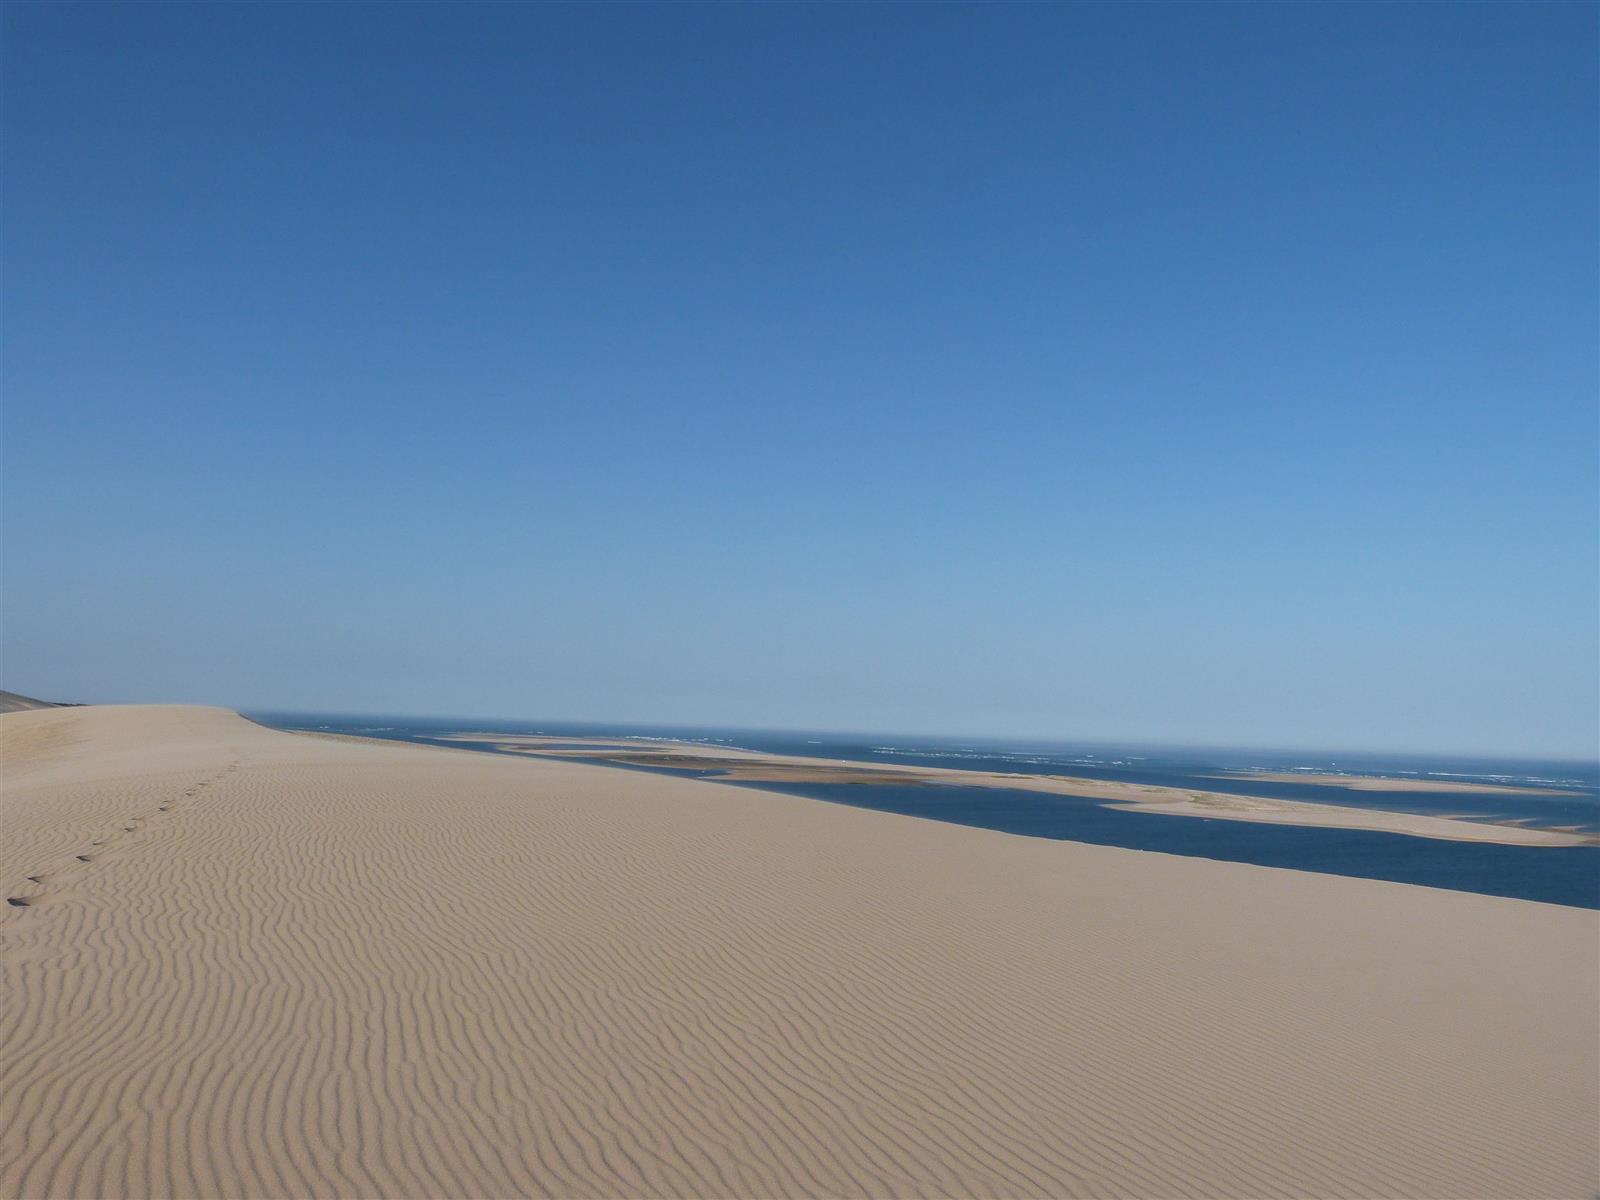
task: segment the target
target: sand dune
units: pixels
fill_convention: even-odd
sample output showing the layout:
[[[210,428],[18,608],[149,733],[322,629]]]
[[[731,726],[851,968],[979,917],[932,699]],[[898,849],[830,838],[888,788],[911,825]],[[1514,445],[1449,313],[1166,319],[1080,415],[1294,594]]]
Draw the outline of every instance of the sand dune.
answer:
[[[441,749],[351,743],[272,732],[219,709],[156,707],[35,710],[0,717],[5,786],[0,854],[0,1006],[6,1020],[0,1093],[0,1196],[1590,1196],[1597,1190],[1597,914],[1534,903],[1009,836],[677,778]]]
[[[0,714],[14,712],[51,708],[57,706],[52,702],[39,700],[8,691],[0,690]]]

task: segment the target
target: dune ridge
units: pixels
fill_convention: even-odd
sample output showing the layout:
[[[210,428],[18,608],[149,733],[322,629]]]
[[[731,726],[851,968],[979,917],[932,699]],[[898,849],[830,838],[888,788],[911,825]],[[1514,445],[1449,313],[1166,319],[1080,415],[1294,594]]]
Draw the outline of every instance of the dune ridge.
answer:
[[[38,710],[0,717],[4,791],[0,884],[19,905],[0,906],[0,999],[9,1025],[0,1062],[0,1196],[1588,1196],[1598,1188],[1596,1010],[1600,986],[1596,913],[1513,900],[1022,838],[700,782],[571,763],[304,737],[260,728],[225,710],[157,706]]]
[[[19,711],[25,711],[58,707],[54,702],[40,700],[0,689],[0,714]]]

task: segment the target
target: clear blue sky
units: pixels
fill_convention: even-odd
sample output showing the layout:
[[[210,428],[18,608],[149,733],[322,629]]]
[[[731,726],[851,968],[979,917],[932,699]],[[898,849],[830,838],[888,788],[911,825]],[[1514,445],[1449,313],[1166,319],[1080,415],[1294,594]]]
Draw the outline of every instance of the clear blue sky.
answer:
[[[185,700],[247,707],[1593,756],[1597,701],[1597,9],[1594,5],[924,6],[10,5],[4,7],[4,687],[51,697],[97,701]]]

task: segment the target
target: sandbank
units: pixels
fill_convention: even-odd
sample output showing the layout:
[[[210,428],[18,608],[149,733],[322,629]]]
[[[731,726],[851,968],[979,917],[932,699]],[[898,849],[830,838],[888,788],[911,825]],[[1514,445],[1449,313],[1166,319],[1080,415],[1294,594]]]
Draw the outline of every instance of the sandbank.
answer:
[[[1393,776],[1353,775],[1334,773],[1288,771],[1284,772],[1241,772],[1218,775],[1212,778],[1236,780],[1241,779],[1283,783],[1302,783],[1320,786],[1338,787],[1356,791],[1408,792],[1437,792],[1457,794],[1558,796],[1563,797],[1583,796],[1584,792],[1537,786],[1518,786],[1439,779]]]
[[[981,771],[774,754],[707,744],[617,739],[557,738],[540,735],[466,734],[441,739],[490,743],[502,753],[548,758],[604,760],[619,765],[715,772],[718,778],[742,782],[937,785],[1002,788],[1109,801],[1129,811],[1256,822],[1388,832],[1447,840],[1530,846],[1593,845],[1597,840],[1592,834],[1446,816],[1422,814],[1055,775]],[[593,749],[563,749],[578,741]]]

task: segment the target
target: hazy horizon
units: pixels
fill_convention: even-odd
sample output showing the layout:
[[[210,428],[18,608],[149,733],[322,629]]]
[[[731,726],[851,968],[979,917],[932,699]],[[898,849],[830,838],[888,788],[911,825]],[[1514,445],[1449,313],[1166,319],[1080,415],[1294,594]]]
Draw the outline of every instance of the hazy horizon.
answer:
[[[1600,756],[1524,755],[1489,748],[1469,751],[1399,745],[1360,746],[1352,745],[1269,744],[1218,740],[1171,740],[1114,736],[1074,737],[1069,735],[987,731],[965,728],[939,730],[873,727],[851,728],[642,717],[625,719],[600,716],[534,715],[480,712],[321,709],[288,706],[212,703],[252,717],[323,717],[347,720],[392,720],[425,724],[431,722],[460,723],[478,721],[501,725],[566,727],[599,733],[611,729],[657,730],[690,733],[762,733],[871,738],[925,738],[937,741],[1003,744],[1018,749],[1033,747],[1091,747],[1102,750],[1230,751],[1244,753],[1374,756],[1389,755],[1446,762],[1517,761],[1600,768]],[[104,704],[129,703],[192,703],[175,699],[158,700],[96,699],[83,701],[57,696],[29,696],[54,702]]]
[[[233,708],[814,730],[1593,761],[1600,722],[1599,134],[1594,5],[536,6],[12,5],[3,10],[3,388],[3,686],[46,699],[215,703]]]

